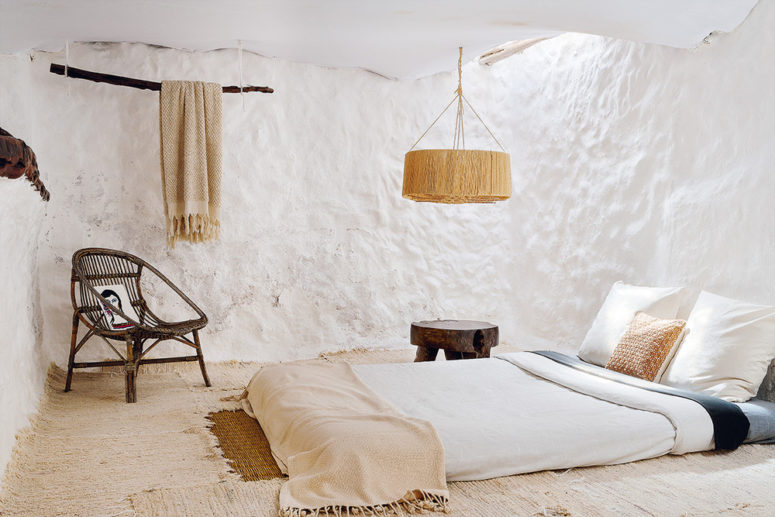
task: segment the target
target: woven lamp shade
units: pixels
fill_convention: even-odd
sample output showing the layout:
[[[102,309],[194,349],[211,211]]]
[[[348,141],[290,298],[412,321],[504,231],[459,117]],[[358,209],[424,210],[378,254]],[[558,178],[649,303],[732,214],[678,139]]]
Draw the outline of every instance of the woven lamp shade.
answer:
[[[462,60],[463,50],[460,46],[458,62],[458,87],[452,100],[436,119],[430,125],[405,155],[402,196],[413,201],[455,204],[470,203],[487,203],[509,199],[512,191],[510,163],[510,156],[464,95],[462,88]],[[437,149],[413,150],[441,117],[453,104],[457,104],[453,144],[451,149]],[[503,152],[484,150],[465,150],[464,111],[466,104]]]
[[[410,151],[405,156],[402,197],[416,201],[456,204],[463,203],[485,203],[508,199],[512,193],[510,162],[510,155],[504,152],[479,150],[429,149]]]

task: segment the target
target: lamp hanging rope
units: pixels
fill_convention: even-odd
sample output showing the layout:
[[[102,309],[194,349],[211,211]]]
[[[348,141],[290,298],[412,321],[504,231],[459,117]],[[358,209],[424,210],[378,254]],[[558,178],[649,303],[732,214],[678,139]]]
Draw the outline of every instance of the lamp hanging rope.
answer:
[[[464,95],[462,87],[462,47],[460,47],[458,65],[458,85],[452,100],[428,127],[405,155],[402,196],[415,201],[447,203],[482,203],[508,199],[511,195],[510,156]],[[413,150],[444,114],[454,105],[457,104],[453,141],[450,149]],[[471,110],[502,151],[465,150],[464,110],[466,105]]]

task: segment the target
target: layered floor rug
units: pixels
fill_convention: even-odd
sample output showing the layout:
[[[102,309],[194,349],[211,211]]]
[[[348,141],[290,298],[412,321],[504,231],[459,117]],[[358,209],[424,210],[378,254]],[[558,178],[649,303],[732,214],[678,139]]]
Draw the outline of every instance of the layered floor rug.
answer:
[[[240,412],[237,398],[259,365],[254,363],[216,363],[208,366],[214,387],[205,388],[196,364],[163,365],[142,371],[138,381],[138,404],[124,403],[123,375],[118,372],[76,372],[71,393],[63,393],[64,372],[52,366],[39,412],[31,427],[20,435],[0,492],[0,516],[276,516],[279,487],[283,483],[264,441],[250,432],[252,423]],[[468,517],[547,516],[701,516],[722,515],[775,516],[775,446],[748,445],[729,453],[700,453],[677,457],[671,456],[624,465],[575,469],[450,484],[452,516]],[[318,361],[379,362],[412,361],[414,349],[386,351],[358,351],[321,356]]]

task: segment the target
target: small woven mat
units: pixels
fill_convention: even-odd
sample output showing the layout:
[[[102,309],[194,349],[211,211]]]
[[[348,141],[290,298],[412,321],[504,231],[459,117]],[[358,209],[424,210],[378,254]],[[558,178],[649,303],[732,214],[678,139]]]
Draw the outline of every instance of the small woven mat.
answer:
[[[275,479],[283,476],[272,455],[268,441],[262,429],[257,421],[249,416],[244,410],[235,411],[221,411],[208,414],[207,418],[213,422],[210,430],[217,438],[224,456],[233,470],[240,475],[243,481],[254,481]]]

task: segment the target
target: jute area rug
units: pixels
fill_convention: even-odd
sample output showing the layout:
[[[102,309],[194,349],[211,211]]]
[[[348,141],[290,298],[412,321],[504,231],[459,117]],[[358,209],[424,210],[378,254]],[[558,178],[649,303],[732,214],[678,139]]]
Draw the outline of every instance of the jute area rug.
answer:
[[[236,399],[260,364],[220,363],[208,365],[214,387],[205,389],[195,364],[160,365],[142,372],[138,380],[138,404],[124,403],[123,374],[76,372],[71,393],[63,393],[64,373],[52,367],[39,413],[30,429],[20,434],[0,491],[0,514],[11,516],[276,516],[277,498],[283,478],[246,481],[231,468],[210,428],[214,424],[211,413],[240,408]],[[775,446],[745,446],[731,453],[702,453],[676,457],[671,456],[624,465],[575,469],[562,472],[546,472],[475,482],[450,483],[452,516],[506,517],[511,516],[703,516],[720,515],[775,516]],[[322,356],[321,361],[377,362],[412,361],[414,349],[394,351],[359,351]],[[256,478],[273,476],[259,468]]]

